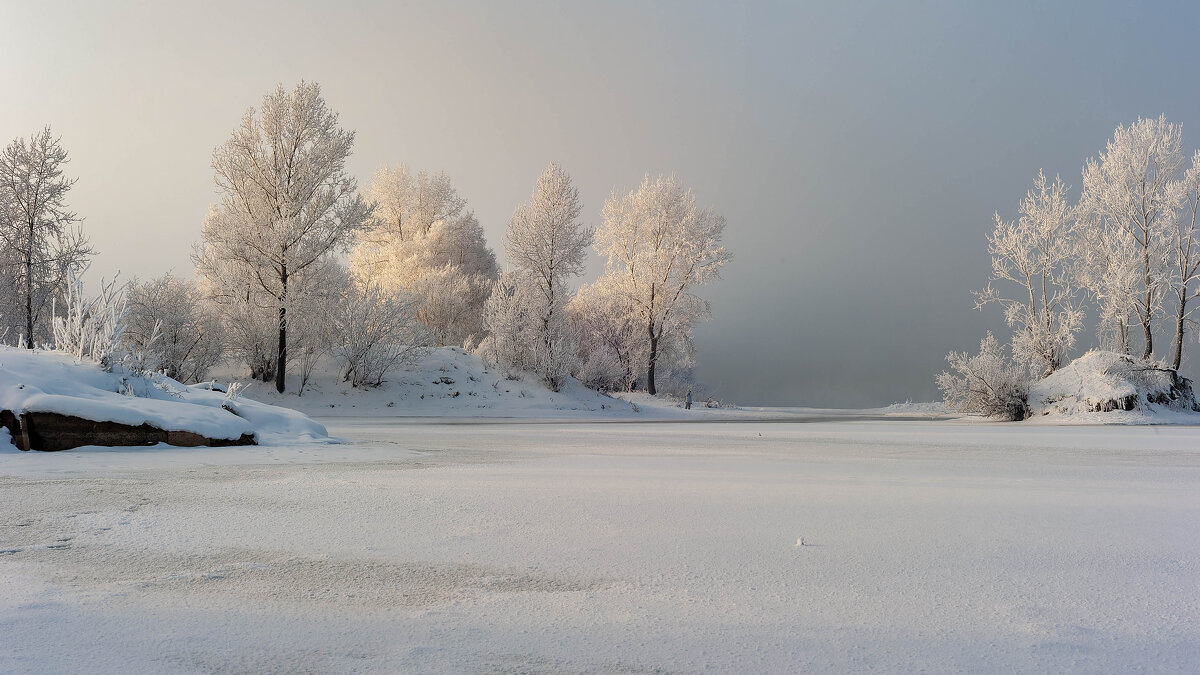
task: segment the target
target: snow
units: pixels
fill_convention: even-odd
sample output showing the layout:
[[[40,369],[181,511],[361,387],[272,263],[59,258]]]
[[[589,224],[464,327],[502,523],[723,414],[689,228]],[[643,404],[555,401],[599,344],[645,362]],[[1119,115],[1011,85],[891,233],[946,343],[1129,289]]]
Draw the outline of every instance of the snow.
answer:
[[[1119,353],[1093,350],[1031,386],[1028,399],[1032,419],[1045,417],[1056,422],[1067,421],[1134,424],[1174,423],[1195,424],[1200,422],[1200,416],[1194,408],[1195,400],[1190,387],[1183,387],[1174,373],[1157,364],[1137,361]]]
[[[640,416],[629,403],[587,388],[569,376],[558,392],[551,391],[535,377],[528,374],[509,380],[503,372],[484,363],[479,356],[457,347],[431,349],[416,363],[391,373],[379,388],[355,388],[339,380],[337,362],[323,362],[312,383],[298,398],[293,389],[280,396],[274,389],[273,384],[243,380],[245,396],[261,401],[294,408],[312,416],[467,417],[542,419],[585,418],[629,418]],[[670,400],[660,400],[649,407],[646,416],[679,417],[684,411]]]
[[[951,421],[818,421],[795,412],[797,422],[545,422],[340,418],[323,420],[346,444],[196,449],[134,448],[0,455],[0,632],[0,672],[843,672],[849,671],[1194,672],[1200,667],[1200,612],[1194,600],[1200,569],[1200,427],[1060,427]]]
[[[0,347],[0,408],[19,414],[26,412],[51,412],[96,421],[106,421],[135,426],[145,424],[172,431],[187,431],[215,439],[236,439],[245,434],[254,434],[258,442],[329,441],[325,429],[302,414],[249,400],[229,400],[222,393],[199,386],[189,387],[161,375],[143,377],[120,371],[106,372],[92,362],[79,360],[60,352]],[[236,414],[224,408],[227,404]]]

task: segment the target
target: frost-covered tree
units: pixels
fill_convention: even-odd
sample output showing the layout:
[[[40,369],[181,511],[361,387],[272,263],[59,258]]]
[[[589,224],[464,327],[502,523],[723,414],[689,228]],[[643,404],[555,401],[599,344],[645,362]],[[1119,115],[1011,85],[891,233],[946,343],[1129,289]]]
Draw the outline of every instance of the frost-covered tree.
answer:
[[[485,359],[497,365],[507,376],[514,377],[522,371],[532,371],[536,368],[534,343],[541,333],[538,324],[539,304],[534,282],[525,270],[515,270],[502,273],[496,282],[484,306],[484,323],[489,333],[480,346],[480,352]]]
[[[199,382],[205,378],[209,370],[221,361],[223,354],[223,330],[219,319],[205,301],[194,281],[168,274],[144,281],[135,280],[125,289],[128,312],[125,323],[124,339],[126,347],[131,353],[146,355],[144,369],[163,372],[168,376],[185,383]]]
[[[206,220],[202,248],[196,259],[198,272],[211,278],[226,261],[234,261],[243,274],[240,278],[228,280],[236,289],[247,283],[271,299],[276,318],[275,381],[277,391],[284,392],[288,356],[288,309],[294,302],[295,280],[337,251],[345,248],[371,215],[372,207],[358,193],[356,180],[345,171],[345,163],[353,148],[354,132],[339,128],[337,114],[328,108],[316,83],[301,82],[290,93],[281,86],[264,97],[260,111],[248,110],[228,141],[214,151],[212,164],[222,200],[214,216]]]
[[[948,410],[1011,420],[1021,420],[1028,416],[1028,392],[1030,383],[1025,368],[1008,357],[1003,348],[990,332],[981,342],[979,354],[974,355],[952,352],[946,358],[953,372],[945,371],[937,376],[937,384],[943,392],[945,405]]]
[[[578,350],[577,364],[573,375],[587,386],[597,389],[624,391],[631,389],[646,365],[642,353],[641,326],[635,323],[633,313],[628,306],[628,300],[615,294],[611,286],[602,279],[579,289],[569,302],[567,308],[570,329]],[[661,353],[658,360],[661,365],[665,360]]]
[[[694,287],[719,278],[719,270],[731,256],[720,244],[725,224],[724,218],[709,209],[698,209],[693,192],[684,188],[674,176],[662,176],[652,179],[647,175],[640,187],[625,195],[613,194],[603,208],[603,225],[595,233],[597,251],[608,258],[605,284],[624,299],[640,327],[647,349],[646,385],[648,393],[657,394],[656,367],[664,337],[688,341],[694,322],[709,316],[709,304],[691,292]]]
[[[995,302],[1003,307],[1008,325],[1014,329],[1012,348],[1015,360],[1029,367],[1031,374],[1047,377],[1064,363],[1082,325],[1084,313],[1081,308],[1071,272],[1077,244],[1073,228],[1072,209],[1067,198],[1068,187],[1057,177],[1051,184],[1040,170],[1032,188],[1021,202],[1017,221],[1005,221],[996,212],[994,231],[987,237],[992,258],[992,281],[1006,281],[1018,286],[1014,297],[1008,297],[990,285],[983,291],[976,293],[977,308]]]
[[[367,187],[366,195],[377,207],[367,230],[361,233],[350,256],[351,272],[361,282],[376,285],[385,293],[404,291],[415,301],[417,315],[437,345],[477,343],[483,336],[482,309],[497,273],[494,253],[487,247],[482,227],[444,173],[410,172],[406,166],[380,169]]]
[[[4,317],[6,329],[31,349],[37,340],[48,337],[47,310],[54,298],[65,293],[69,275],[84,266],[93,251],[78,225],[79,219],[66,205],[66,196],[76,181],[63,175],[64,165],[69,162],[68,153],[47,127],[27,139],[17,137],[0,154],[0,255],[2,290],[9,306]]]
[[[1106,350],[1131,355],[1129,329],[1133,322],[1133,307],[1141,274],[1141,267],[1137,244],[1128,232],[1094,226],[1084,221],[1094,217],[1080,212],[1077,230],[1079,244],[1077,256],[1073,264],[1074,275],[1078,285],[1086,290],[1096,302],[1099,321],[1097,335],[1101,347]]]
[[[1177,180],[1184,161],[1181,128],[1161,117],[1155,119],[1139,119],[1129,127],[1119,126],[1099,157],[1088,159],[1083,169],[1082,192],[1079,206],[1081,227],[1108,232],[1085,232],[1081,240],[1085,243],[1109,249],[1084,253],[1097,258],[1109,258],[1110,274],[1124,274],[1130,266],[1138,266],[1138,277],[1129,307],[1144,335],[1144,359],[1153,355],[1152,326],[1169,285],[1169,257],[1181,195]],[[1097,297],[1106,290],[1096,285],[1098,279],[1094,278],[1088,290]],[[1117,254],[1134,256],[1132,260],[1116,260]],[[1098,282],[1112,284],[1102,274]]]
[[[1176,303],[1174,339],[1172,345],[1171,367],[1177,371],[1181,366],[1186,329],[1195,306],[1192,302],[1200,297],[1200,150],[1193,155],[1192,165],[1186,172],[1179,187],[1186,207],[1178,219],[1172,245],[1172,289]]]
[[[528,316],[529,328],[491,320],[501,318],[493,312],[485,313],[485,326],[493,335],[498,330],[520,330],[529,336],[516,342],[530,354],[515,360],[526,363],[555,392],[571,369],[574,352],[566,322],[567,284],[584,270],[588,247],[592,244],[593,232],[578,219],[582,209],[577,190],[566,172],[553,163],[539,177],[530,200],[519,205],[511,218],[504,245],[508,259],[518,273],[511,276],[504,284],[521,283],[531,285],[527,292],[514,293],[504,290],[513,299],[520,299]],[[496,344],[514,342],[515,334],[497,338]],[[493,294],[502,288],[499,281]],[[516,362],[505,364],[511,368]]]

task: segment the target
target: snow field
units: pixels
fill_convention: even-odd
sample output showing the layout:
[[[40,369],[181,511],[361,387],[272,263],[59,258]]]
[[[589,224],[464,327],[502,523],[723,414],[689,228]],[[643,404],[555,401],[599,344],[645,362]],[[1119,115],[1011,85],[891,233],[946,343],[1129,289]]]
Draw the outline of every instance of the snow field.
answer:
[[[0,631],[0,671],[327,672],[763,672],[892,670],[1061,672],[1192,671],[1200,664],[1200,613],[1194,601],[1200,554],[1194,525],[1200,515],[1200,432],[1196,428],[1068,427],[930,422],[485,424],[326,419],[344,445],[169,450],[157,448],[36,454],[0,453],[0,504],[10,515],[0,526]]]

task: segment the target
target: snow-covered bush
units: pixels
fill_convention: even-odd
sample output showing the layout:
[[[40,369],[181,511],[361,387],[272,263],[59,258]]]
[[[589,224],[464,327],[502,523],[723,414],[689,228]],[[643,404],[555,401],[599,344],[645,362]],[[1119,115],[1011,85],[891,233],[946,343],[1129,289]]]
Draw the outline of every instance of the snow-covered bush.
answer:
[[[334,317],[334,353],[342,359],[343,379],[356,387],[377,387],[382,384],[387,374],[403,364],[416,361],[424,351],[421,345],[425,342],[422,326],[415,320],[413,299],[402,292],[386,292],[376,285],[368,285],[363,288],[351,284]]]
[[[133,280],[126,290],[128,313],[124,335],[124,343],[129,352],[142,360],[141,370],[161,372],[180,382],[191,383],[202,381],[210,369],[221,360],[223,353],[223,331],[219,320],[206,304],[194,282],[168,274],[146,281]]]
[[[937,383],[943,392],[946,410],[1012,420],[1023,420],[1029,415],[1028,400],[1030,381],[1025,369],[1011,359],[990,331],[981,342],[979,353],[973,356],[966,353],[951,352],[947,357],[947,361],[954,372],[944,371],[937,376]]]
[[[84,294],[80,271],[70,270],[61,307],[55,301],[53,308],[52,330],[55,349],[69,353],[77,359],[89,359],[101,365],[107,372],[123,358],[122,341],[127,310],[124,285],[118,285],[116,278],[100,282],[100,294],[94,297],[88,297]]]

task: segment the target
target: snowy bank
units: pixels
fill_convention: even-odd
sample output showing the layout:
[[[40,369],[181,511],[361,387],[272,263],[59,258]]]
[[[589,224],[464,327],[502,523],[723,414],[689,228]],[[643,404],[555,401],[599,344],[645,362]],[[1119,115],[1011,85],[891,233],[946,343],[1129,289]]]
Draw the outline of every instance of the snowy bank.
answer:
[[[322,363],[303,393],[298,397],[292,387],[284,394],[277,393],[271,383],[243,380],[245,396],[264,402],[296,409],[313,416],[538,418],[626,418],[647,416],[677,418],[700,410],[685,411],[676,401],[664,398],[647,402],[639,397],[636,407],[629,402],[588,388],[569,376],[559,391],[552,391],[533,375],[525,374],[510,378],[502,371],[487,364],[478,356],[458,347],[442,347],[428,350],[416,363],[390,373],[380,387],[353,387],[341,380],[337,362]]]
[[[118,445],[164,442],[181,445],[217,445],[274,442],[282,440],[328,440],[325,428],[297,412],[243,399],[228,399],[224,394],[204,386],[186,386],[162,375],[140,376],[117,369],[108,373],[92,362],[79,362],[65,353],[0,347],[0,411],[11,436],[25,447],[44,447],[29,436],[32,431],[53,449],[82,445]],[[85,443],[52,440],[50,436],[59,432],[85,439]]]
[[[1156,423],[1200,423],[1200,414],[1190,380],[1182,377],[1175,371],[1153,362],[1136,360],[1122,354],[1103,351],[1090,351],[1029,388],[1028,400],[1031,418],[1063,419],[1093,423],[1151,424]]]

